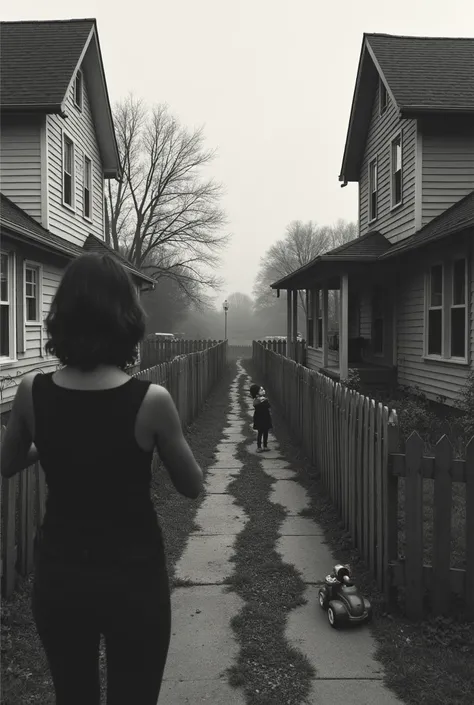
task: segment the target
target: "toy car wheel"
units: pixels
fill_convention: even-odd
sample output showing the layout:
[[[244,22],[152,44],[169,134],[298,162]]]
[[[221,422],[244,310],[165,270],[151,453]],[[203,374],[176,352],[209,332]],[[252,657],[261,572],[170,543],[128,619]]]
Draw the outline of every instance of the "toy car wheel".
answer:
[[[341,614],[335,607],[333,602],[329,602],[327,613],[328,615],[328,621],[332,628],[337,629],[343,624],[347,622],[347,614]]]
[[[319,603],[321,608],[326,611],[328,607],[329,602],[327,592],[324,588],[323,588],[319,590]]]

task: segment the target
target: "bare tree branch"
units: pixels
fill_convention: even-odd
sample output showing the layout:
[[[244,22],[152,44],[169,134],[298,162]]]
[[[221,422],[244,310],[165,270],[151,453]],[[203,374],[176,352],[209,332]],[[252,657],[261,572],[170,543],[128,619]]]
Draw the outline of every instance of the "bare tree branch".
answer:
[[[109,243],[117,250],[121,249],[136,267],[146,269],[156,278],[169,276],[196,296],[196,290],[189,285],[193,281],[204,287],[216,287],[220,283],[213,273],[219,262],[219,253],[229,240],[223,229],[227,221],[219,203],[223,192],[222,186],[202,176],[202,172],[213,160],[215,152],[205,148],[202,128],[190,131],[182,126],[165,105],[159,105],[148,111],[142,102],[131,96],[115,107],[114,115],[121,162],[122,178],[118,183],[109,182],[106,202]]]

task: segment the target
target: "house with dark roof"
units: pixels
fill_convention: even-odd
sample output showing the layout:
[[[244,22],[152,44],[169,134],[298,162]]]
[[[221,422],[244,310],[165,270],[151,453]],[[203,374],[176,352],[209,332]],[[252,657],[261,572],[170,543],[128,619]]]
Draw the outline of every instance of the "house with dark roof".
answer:
[[[0,187],[1,271],[0,412],[9,409],[19,377],[34,368],[52,369],[58,362],[44,352],[45,334],[44,321],[65,267],[71,259],[87,251],[112,251],[104,240],[104,180],[118,178],[120,166],[118,150],[95,19],[64,21],[6,22],[0,23]],[[130,271],[138,289],[153,284],[152,280],[114,253]]]
[[[337,379],[347,379],[351,368],[356,370],[367,385],[416,387],[430,399],[455,406],[474,362],[474,39],[454,38],[433,38],[364,34],[340,176],[342,186],[355,181],[359,186],[359,238],[324,254],[272,285],[273,289],[288,291],[288,342],[294,342],[297,329],[297,291],[307,291],[308,366]],[[339,331],[336,351],[330,348],[328,337],[328,291],[339,291]]]

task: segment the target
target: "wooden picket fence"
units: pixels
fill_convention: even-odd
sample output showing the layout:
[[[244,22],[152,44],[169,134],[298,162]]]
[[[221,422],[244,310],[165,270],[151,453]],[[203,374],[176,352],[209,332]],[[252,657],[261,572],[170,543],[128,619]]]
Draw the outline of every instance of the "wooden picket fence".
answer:
[[[302,365],[306,365],[306,352],[307,348],[306,341],[302,340],[300,341],[290,343],[290,353],[289,358]],[[287,357],[287,340],[278,338],[271,340],[263,340],[256,341],[266,349]]]
[[[404,454],[399,453],[399,431],[396,413],[381,404],[267,349],[257,341],[253,343],[253,360],[267,388],[284,415],[291,432],[316,468],[356,547],[370,569],[380,590],[384,592],[388,600],[394,600],[398,588],[405,587],[405,609],[409,618],[423,618],[425,597],[429,593],[432,610],[439,614],[447,613],[454,592],[463,599],[469,615],[474,619],[474,438],[469,444],[466,460],[454,460],[448,439],[444,436],[437,445],[435,458],[423,457],[423,442],[415,431],[407,441]],[[466,483],[466,565],[465,569],[451,569],[451,496],[453,482]],[[423,478],[434,480],[434,537],[433,566],[424,566],[423,555],[424,505]],[[405,549],[403,558],[399,553],[399,524],[400,510],[404,513]],[[405,478],[404,507],[399,506],[399,479]]]
[[[151,336],[142,342],[140,348],[140,369],[145,370],[165,362],[168,362],[180,355],[186,355],[194,352],[198,352],[214,346],[223,341],[209,340],[187,340],[183,339],[175,340],[167,340],[153,339]]]
[[[43,520],[46,498],[46,485],[43,471],[37,463],[9,479],[2,478],[0,499],[2,515],[1,560],[2,594],[7,597],[14,591],[18,575],[28,575],[33,569],[33,547],[36,530]],[[165,386],[173,397],[184,426],[192,422],[197,416],[214,385],[222,375],[227,363],[227,342],[220,342],[201,351],[178,357],[170,362],[166,362],[134,375],[139,379],[146,380]]]

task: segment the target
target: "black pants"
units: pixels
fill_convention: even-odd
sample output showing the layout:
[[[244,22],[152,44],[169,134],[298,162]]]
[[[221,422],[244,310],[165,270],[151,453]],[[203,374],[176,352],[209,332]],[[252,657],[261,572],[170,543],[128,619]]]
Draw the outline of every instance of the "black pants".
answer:
[[[262,443],[262,438],[263,440],[263,447],[267,447],[269,431],[267,430],[258,430],[257,435],[257,447],[261,449]]]
[[[100,636],[105,638],[107,666],[107,705],[157,705],[170,640],[171,618],[169,586],[164,555],[127,554],[117,558],[100,556],[84,552],[67,556],[52,555],[51,551],[39,549],[33,596],[33,612],[38,632],[47,656],[56,695],[56,705],[100,705],[99,656]]]

